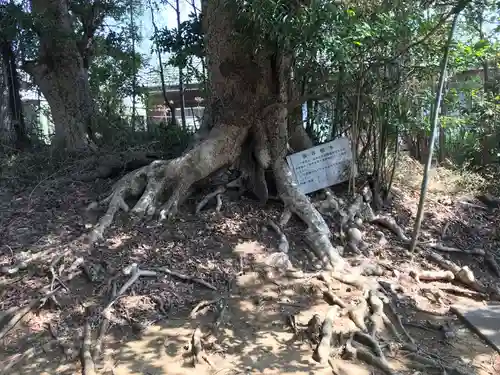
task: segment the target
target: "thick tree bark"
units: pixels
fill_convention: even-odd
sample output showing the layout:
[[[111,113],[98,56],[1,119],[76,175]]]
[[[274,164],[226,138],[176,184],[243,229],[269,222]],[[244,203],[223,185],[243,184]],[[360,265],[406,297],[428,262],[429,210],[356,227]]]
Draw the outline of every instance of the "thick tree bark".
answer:
[[[40,38],[39,56],[37,61],[28,62],[24,64],[24,68],[33,78],[50,106],[55,129],[54,145],[72,151],[94,149],[93,135],[96,121],[93,101],[90,92],[90,87],[88,79],[88,71],[74,35],[68,8],[67,2],[59,0],[32,0],[32,11],[37,17],[35,26]]]
[[[9,97],[7,81],[6,69],[2,61],[0,61],[0,144],[8,143],[9,144],[13,141],[12,137],[11,124],[12,122],[11,117],[12,117],[9,109],[8,102]]]
[[[30,145],[30,140],[27,134],[24,120],[23,109],[20,95],[18,75],[12,43],[5,39],[0,41],[0,47],[3,66],[5,70],[5,74],[8,91],[8,104],[11,117],[11,121],[14,131],[15,138],[14,143],[17,150],[22,150]]]

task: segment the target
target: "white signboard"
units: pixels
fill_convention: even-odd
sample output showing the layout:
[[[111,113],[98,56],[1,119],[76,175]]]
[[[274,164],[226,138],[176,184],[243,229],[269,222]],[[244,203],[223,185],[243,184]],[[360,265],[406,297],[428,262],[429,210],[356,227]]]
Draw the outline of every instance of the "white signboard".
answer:
[[[287,161],[293,173],[295,181],[301,191],[305,194],[313,192],[348,180],[349,178],[351,163],[352,159],[351,146],[349,138],[343,137],[321,145],[287,156]]]

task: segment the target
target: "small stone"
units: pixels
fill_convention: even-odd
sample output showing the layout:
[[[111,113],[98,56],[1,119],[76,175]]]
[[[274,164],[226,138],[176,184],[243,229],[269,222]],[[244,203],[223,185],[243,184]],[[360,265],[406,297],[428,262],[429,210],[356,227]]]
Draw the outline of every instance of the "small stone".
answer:
[[[354,222],[357,226],[362,226],[363,222],[363,220],[362,219],[358,217],[358,218],[355,219]]]
[[[357,244],[361,242],[363,237],[362,232],[357,228],[349,228],[349,229],[347,232],[348,241],[356,245]]]

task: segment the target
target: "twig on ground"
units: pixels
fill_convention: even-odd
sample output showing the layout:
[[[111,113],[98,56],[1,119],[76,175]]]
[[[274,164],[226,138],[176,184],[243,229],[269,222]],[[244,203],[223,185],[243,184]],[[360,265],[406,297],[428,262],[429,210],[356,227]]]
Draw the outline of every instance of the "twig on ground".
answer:
[[[188,349],[192,357],[192,363],[193,367],[196,367],[196,364],[200,363],[200,358],[204,360],[209,366],[213,368],[213,365],[204,352],[202,342],[202,333],[200,327],[201,326],[197,326],[192,334]]]
[[[471,299],[480,300],[485,300],[489,297],[488,296],[487,294],[468,289],[463,288],[453,285],[452,285],[444,287],[440,287],[440,290],[444,292],[460,296],[463,296]]]
[[[391,301],[389,301],[383,305],[388,309],[396,323],[394,325],[398,331],[402,332],[404,336],[405,336],[407,341],[413,345],[415,345],[415,341],[408,332],[404,326],[399,315],[396,311]]]
[[[165,273],[171,276],[178,278],[182,280],[200,284],[201,285],[209,289],[216,291],[217,289],[216,287],[204,280],[194,277],[183,274],[176,271],[173,271],[167,268],[164,267],[159,269],[160,271]]]
[[[219,300],[220,299],[215,299],[213,300],[204,300],[199,302],[192,310],[189,316],[191,319],[195,319],[197,316],[199,311],[209,306],[218,302]]]
[[[190,345],[190,352],[192,356],[193,363],[193,367],[195,367],[198,362],[199,364],[199,355],[201,354],[202,350],[202,344],[201,342],[202,334],[201,330],[198,325],[198,327],[196,327],[192,335]]]
[[[442,231],[441,232],[440,239],[442,240],[446,237],[446,233],[450,225],[451,221],[447,221],[443,227]]]
[[[221,194],[217,194],[216,197],[216,206],[215,210],[218,214],[221,211],[223,203],[222,196]]]
[[[54,289],[54,285],[56,281],[66,290],[69,292],[70,290],[66,285],[60,278],[58,273],[55,269],[58,263],[62,260],[66,253],[64,253],[56,257],[56,259],[52,261],[49,267],[49,270],[51,274],[50,290],[52,291]],[[59,309],[61,306],[53,294],[50,298]],[[63,266],[59,267],[62,268]]]
[[[22,261],[10,266],[4,266],[0,269],[0,273],[3,274],[11,276],[27,268],[28,268],[29,263],[26,261]]]
[[[488,207],[484,206],[485,205],[480,205],[465,201],[458,201],[458,203],[466,206],[470,206],[470,207],[479,209],[484,210],[488,210]]]

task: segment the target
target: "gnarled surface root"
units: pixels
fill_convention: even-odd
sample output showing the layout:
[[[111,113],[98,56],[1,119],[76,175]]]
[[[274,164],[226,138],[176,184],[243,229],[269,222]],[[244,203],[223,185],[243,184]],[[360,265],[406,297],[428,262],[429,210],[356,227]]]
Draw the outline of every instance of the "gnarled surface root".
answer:
[[[205,178],[225,166],[232,164],[239,154],[248,129],[240,126],[223,124],[219,127],[212,129],[207,139],[188,151],[181,157],[168,161],[159,160],[126,175],[115,184],[110,195],[99,203],[90,204],[89,209],[95,208],[100,205],[108,205],[107,210],[89,235],[89,242],[95,242],[102,239],[104,232],[112,223],[117,212],[121,209],[126,212],[130,210],[126,203],[127,199],[140,197],[130,212],[138,216],[152,216],[157,212],[161,221],[169,218],[176,213],[179,205],[187,195],[188,191],[194,183]],[[168,199],[163,203],[162,199],[164,193],[168,193]]]
[[[336,268],[341,269],[345,266],[345,262],[338,250],[334,248],[330,240],[331,234],[329,227],[320,213],[313,205],[305,194],[300,191],[293,180],[291,170],[285,162],[277,163],[273,169],[280,197],[283,201],[287,209],[298,216],[308,227],[306,231],[306,240],[319,259],[323,262],[324,266],[328,268]]]

